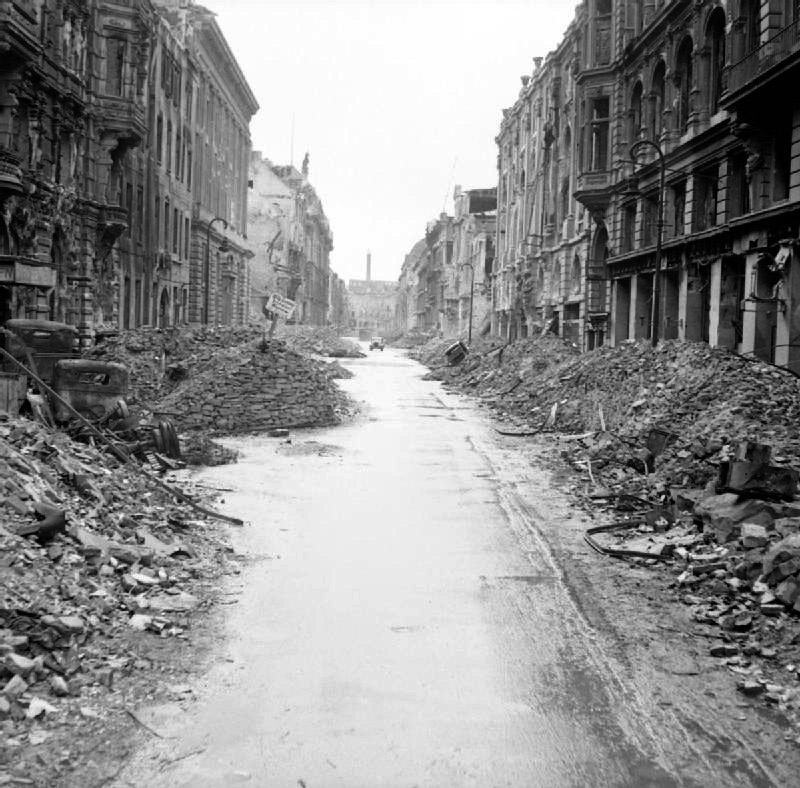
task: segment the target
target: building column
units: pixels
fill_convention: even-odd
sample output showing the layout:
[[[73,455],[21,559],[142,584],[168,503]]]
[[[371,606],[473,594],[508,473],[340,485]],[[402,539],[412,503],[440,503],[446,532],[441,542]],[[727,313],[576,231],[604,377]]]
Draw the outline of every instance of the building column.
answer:
[[[722,264],[721,260],[717,259],[710,265],[710,304],[709,327],[709,344],[713,347],[719,346],[720,315],[721,299],[721,274]]]

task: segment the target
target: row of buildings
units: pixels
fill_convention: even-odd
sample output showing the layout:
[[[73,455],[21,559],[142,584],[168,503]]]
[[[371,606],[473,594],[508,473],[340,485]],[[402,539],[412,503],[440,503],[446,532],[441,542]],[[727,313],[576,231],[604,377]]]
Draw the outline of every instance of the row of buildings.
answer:
[[[248,238],[248,206],[251,158],[249,123],[259,105],[212,13],[188,0],[11,0],[0,4],[0,298],[0,324],[12,317],[55,319],[76,325],[83,341],[89,342],[98,329],[209,323],[228,324],[245,322],[251,314],[251,266],[258,253]],[[301,274],[309,320],[326,322],[329,313],[319,306],[331,290],[329,267],[311,283]]]
[[[395,311],[396,331],[427,334],[437,332],[447,337],[470,334],[472,330],[486,332],[490,326],[492,303],[491,299],[497,219],[497,191],[496,187],[464,191],[458,185],[454,192],[454,217],[442,212],[439,218],[428,223],[425,234],[405,257],[399,278]]]
[[[250,167],[251,189],[249,207],[250,239],[254,253],[250,268],[252,282],[251,295],[252,309],[256,313],[262,308],[265,294],[274,292],[296,302],[296,322],[320,326],[329,325],[342,331],[349,321],[348,293],[344,283],[330,267],[330,253],[333,248],[333,236],[319,196],[309,181],[309,154],[305,156],[300,171],[292,165],[275,165],[258,151],[252,153]]]
[[[507,339],[526,336],[531,330],[550,329],[588,351],[600,345],[650,337],[701,340],[800,370],[800,97],[793,82],[800,74],[800,2],[796,0],[583,0],[557,48],[525,75],[515,104],[504,110],[497,142],[496,220],[486,237],[494,244],[475,280],[483,301],[472,315],[480,320],[488,309],[490,331]],[[441,217],[407,259],[400,280],[408,295],[397,302],[400,325],[445,333],[463,332],[461,283],[464,254],[457,254],[456,218]],[[444,241],[445,251],[437,257],[434,249]]]

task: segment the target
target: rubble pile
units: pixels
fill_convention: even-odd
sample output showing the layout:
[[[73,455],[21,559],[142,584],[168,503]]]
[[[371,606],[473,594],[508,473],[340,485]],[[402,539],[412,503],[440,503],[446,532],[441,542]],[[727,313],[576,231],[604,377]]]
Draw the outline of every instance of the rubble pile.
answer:
[[[542,430],[585,435],[565,448],[565,457],[583,469],[589,460],[595,477],[601,484],[631,492],[656,493],[659,485],[702,486],[714,475],[721,458],[736,442],[751,440],[771,444],[777,465],[800,465],[800,379],[781,368],[701,343],[667,341],[655,348],[645,342],[627,342],[615,348],[603,347],[584,355],[555,337],[541,336],[507,345],[473,349],[460,365],[448,367],[442,351],[446,343],[426,347],[421,357],[436,364],[431,374],[462,391],[477,394],[496,411],[528,432]]]
[[[359,345],[352,340],[338,336],[334,329],[326,327],[319,327],[281,324],[274,335],[285,342],[288,347],[298,353],[337,358],[360,358],[366,356]]]
[[[716,484],[712,483],[702,490],[674,490],[662,499],[666,508],[652,509],[644,519],[636,512],[626,515],[630,525],[604,541],[604,547],[624,556],[631,551],[646,564],[657,564],[656,559],[670,558],[671,585],[688,611],[693,634],[708,639],[708,655],[719,658],[736,679],[739,691],[748,696],[759,698],[782,709],[793,722],[794,734],[800,743],[800,501],[796,501],[798,472],[791,470],[791,481],[781,496],[759,497],[755,489],[744,492],[754,478],[767,479],[767,472],[751,474],[758,462],[733,460],[730,468],[722,467]],[[753,445],[745,442],[736,447],[740,455]],[[615,513],[626,507],[623,498]]]
[[[333,380],[337,370],[329,370],[327,363],[314,361],[291,350],[281,341],[273,340],[260,348],[237,348],[218,352],[211,367],[197,372],[152,406],[157,416],[170,418],[181,431],[202,431],[207,435],[232,435],[278,428],[293,428],[336,425],[352,412],[350,401]]]
[[[431,368],[431,377],[442,380],[497,404],[504,412],[514,407],[518,400],[512,395],[521,387],[522,392],[535,388],[542,377],[553,367],[578,354],[574,346],[551,334],[543,334],[535,337],[507,344],[495,338],[482,338],[475,341],[463,361],[458,364],[449,364],[446,352],[454,343],[437,340],[412,351],[412,355]]]
[[[175,330],[139,329],[125,332],[91,350],[92,355],[126,364],[131,372],[131,402],[144,414],[170,419],[183,434],[182,443],[188,462],[196,458],[204,464],[222,463],[231,452],[207,441],[209,435],[233,435],[277,427],[326,426],[339,423],[350,411],[349,401],[333,381],[353,376],[340,363],[318,361],[292,349],[281,339],[264,340],[264,326],[236,327],[205,327]],[[291,333],[296,347],[323,349],[327,354],[353,353],[354,343],[342,343],[332,330],[290,326],[283,330]],[[205,433],[204,445],[185,433],[200,430]]]
[[[232,568],[219,530],[187,508],[177,506],[168,494],[137,473],[92,446],[73,442],[68,436],[22,419],[0,422],[0,731],[0,762],[6,764],[14,781],[32,778],[27,784],[52,784],[53,769],[60,772],[78,765],[73,749],[83,741],[84,728],[93,728],[96,735],[136,694],[137,681],[149,692],[155,683],[147,644],[185,638],[195,609],[205,604],[215,579]]]
[[[145,408],[176,388],[181,382],[196,372],[213,366],[217,354],[221,351],[241,346],[253,345],[262,337],[263,328],[255,326],[202,326],[197,328],[186,327],[161,329],[147,328],[131,329],[109,338],[87,351],[88,356],[125,364],[130,372],[130,403]]]

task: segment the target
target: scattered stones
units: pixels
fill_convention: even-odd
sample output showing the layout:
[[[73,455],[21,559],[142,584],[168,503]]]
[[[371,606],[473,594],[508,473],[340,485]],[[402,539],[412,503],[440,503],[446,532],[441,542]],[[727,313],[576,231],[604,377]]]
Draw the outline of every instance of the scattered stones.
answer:
[[[764,526],[754,523],[745,522],[741,524],[741,540],[744,547],[748,549],[763,547],[767,543],[768,537],[768,531]]]

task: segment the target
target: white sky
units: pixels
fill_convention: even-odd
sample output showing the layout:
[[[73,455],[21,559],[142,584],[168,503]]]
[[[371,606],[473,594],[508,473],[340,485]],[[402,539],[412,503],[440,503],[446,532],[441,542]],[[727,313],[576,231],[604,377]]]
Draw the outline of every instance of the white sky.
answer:
[[[331,266],[345,280],[364,277],[366,250],[371,249],[373,278],[396,280],[405,254],[424,233],[426,223],[444,210],[452,212],[452,187],[484,188],[496,185],[496,137],[503,107],[511,106],[519,93],[521,75],[531,73],[533,56],[544,56],[557,45],[574,14],[575,0],[198,0],[218,14],[218,20],[261,107],[251,125],[252,145],[277,164],[289,162],[294,114],[294,162],[298,167],[306,150],[310,152],[310,179],[321,198],[335,238]]]

